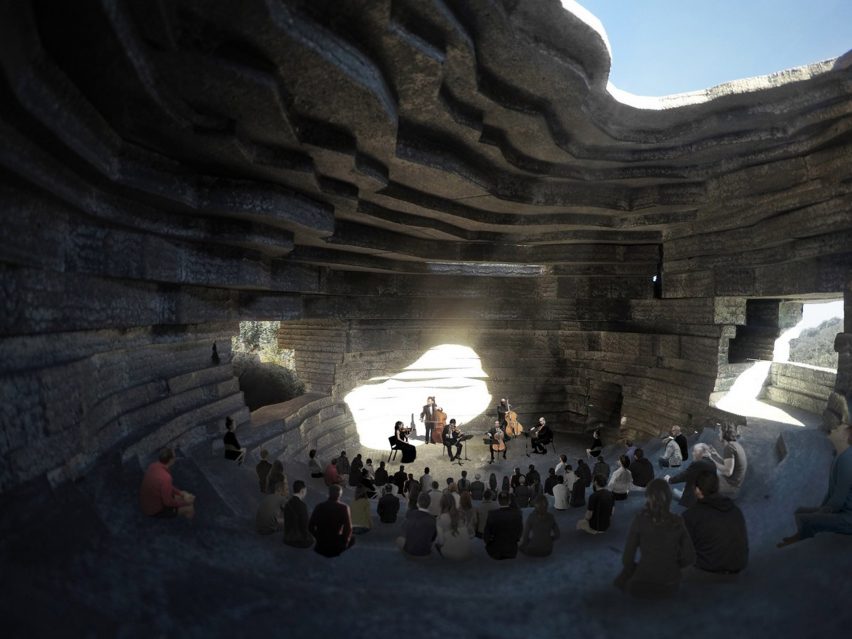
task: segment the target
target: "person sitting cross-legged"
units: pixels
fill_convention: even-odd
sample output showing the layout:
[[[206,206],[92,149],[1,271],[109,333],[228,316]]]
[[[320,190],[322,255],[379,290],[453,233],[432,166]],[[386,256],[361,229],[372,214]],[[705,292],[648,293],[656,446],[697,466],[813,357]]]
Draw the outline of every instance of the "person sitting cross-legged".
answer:
[[[614,509],[614,494],[606,488],[607,483],[602,474],[594,477],[594,491],[588,501],[588,507],[584,518],[578,521],[576,528],[593,535],[605,532],[609,527]]]
[[[428,493],[424,491],[419,493],[417,500],[417,509],[408,509],[403,526],[403,534],[396,541],[398,547],[408,555],[415,557],[424,557],[430,555],[432,545],[437,535],[436,521],[429,511],[431,499]]]
[[[487,552],[491,558],[499,560],[503,559],[516,558],[519,543],[523,532],[523,521],[521,511],[510,506],[510,496],[508,492],[502,490],[498,496],[499,508],[489,512],[484,531],[484,538]]]
[[[261,460],[256,466],[256,472],[258,477],[260,492],[266,492],[267,484],[267,478],[272,467],[272,463],[268,461],[269,452],[265,449],[261,449],[260,454]]]
[[[283,510],[287,502],[287,494],[288,492],[286,483],[282,481],[276,484],[272,493],[264,496],[259,505],[256,515],[256,531],[260,534],[266,535],[276,532],[281,528],[283,520]]]
[[[634,488],[639,488],[644,489],[651,480],[654,479],[655,473],[653,465],[645,456],[642,448],[636,448],[633,454],[633,458],[630,465],[630,469],[633,480]]]
[[[171,470],[176,458],[173,450],[165,447],[160,453],[157,461],[150,464],[144,476],[140,489],[140,504],[143,513],[148,516],[164,518],[171,518],[179,515],[191,520],[195,513],[194,505],[195,496],[190,493],[175,488],[172,481]]]
[[[329,499],[315,506],[309,521],[309,531],[316,540],[314,551],[326,557],[335,557],[340,555],[354,544],[351,516],[349,507],[344,503],[340,502],[342,487],[338,484],[329,485]]]
[[[483,538],[488,515],[491,511],[499,508],[499,503],[494,499],[495,493],[489,488],[484,491],[482,500],[476,510],[475,517],[475,536],[478,538]]]
[[[528,516],[525,523],[521,543],[519,547],[521,552],[529,556],[543,557],[551,554],[554,540],[558,539],[560,535],[560,530],[552,513],[548,512],[548,503],[546,497],[542,494],[538,494],[533,500],[533,510]]]
[[[436,519],[437,536],[435,544],[439,553],[446,559],[463,560],[470,558],[472,554],[471,536],[473,531],[468,527],[467,521],[456,506],[456,502],[451,493],[442,495],[441,502],[441,515]]]
[[[395,523],[400,507],[400,501],[398,497],[393,494],[394,484],[386,484],[382,496],[379,500],[377,506],[377,512],[381,523]]]
[[[308,529],[309,517],[307,507],[304,501],[307,492],[305,482],[297,479],[293,484],[293,490],[292,497],[288,500],[283,509],[284,525],[284,533],[283,540],[285,544],[298,548],[307,548],[313,545],[314,540]]]
[[[243,462],[246,454],[246,448],[240,446],[236,436],[234,422],[230,416],[225,420],[226,432],[223,437],[224,449],[224,458],[236,461],[240,466]]]
[[[693,544],[696,556],[695,568],[704,573],[729,575],[738,573],[746,567],[748,561],[749,549],[745,520],[742,512],[730,498],[719,493],[719,478],[714,470],[702,470],[695,479],[693,488],[697,501],[683,513],[683,519]]]

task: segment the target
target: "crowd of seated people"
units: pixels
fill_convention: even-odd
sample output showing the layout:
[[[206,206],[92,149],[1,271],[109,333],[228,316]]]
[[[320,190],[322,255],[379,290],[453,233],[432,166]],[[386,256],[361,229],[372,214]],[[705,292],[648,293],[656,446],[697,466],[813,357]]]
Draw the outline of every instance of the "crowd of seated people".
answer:
[[[745,517],[734,501],[745,476],[747,461],[735,428],[720,429],[721,454],[705,442],[693,445],[691,459],[679,473],[654,479],[654,468],[641,449],[629,442],[612,473],[599,449],[593,470],[581,457],[574,468],[563,454],[544,479],[532,464],[524,475],[518,467],[500,482],[493,472],[485,483],[477,472],[472,483],[464,470],[458,480],[446,478],[444,487],[426,466],[419,480],[401,464],[393,475],[382,460],[376,470],[358,454],[350,462],[344,450],[323,468],[311,449],[308,466],[310,476],[326,485],[329,497],[309,511],[305,501],[307,484],[299,478],[290,489],[281,460],[269,461],[268,451],[262,449],[256,471],[262,497],[254,523],[259,534],[283,533],[283,543],[295,548],[311,548],[325,557],[336,557],[354,545],[354,536],[373,529],[372,500],[380,524],[400,526],[397,544],[410,557],[426,557],[434,553],[450,561],[470,559],[480,538],[487,555],[496,560],[514,559],[519,553],[533,557],[548,557],[561,536],[556,514],[583,507],[583,516],[576,522],[576,530],[592,535],[606,534],[616,516],[616,502],[626,500],[632,490],[644,491],[644,505],[630,522],[616,586],[638,597],[672,596],[686,573],[690,579],[729,579],[747,567],[749,551]],[[838,455],[829,471],[829,492],[820,507],[796,510],[797,533],[778,544],[783,547],[826,531],[852,533],[852,428],[844,424],[838,429]],[[176,455],[166,448],[145,474],[140,492],[143,513],[155,517],[193,516],[194,496],[173,487],[170,470]],[[677,428],[665,440],[669,468],[690,457],[680,441]],[[355,489],[351,505],[341,499],[346,485]],[[672,513],[672,500],[678,498],[683,514]],[[684,484],[683,492],[673,493],[672,485]]]

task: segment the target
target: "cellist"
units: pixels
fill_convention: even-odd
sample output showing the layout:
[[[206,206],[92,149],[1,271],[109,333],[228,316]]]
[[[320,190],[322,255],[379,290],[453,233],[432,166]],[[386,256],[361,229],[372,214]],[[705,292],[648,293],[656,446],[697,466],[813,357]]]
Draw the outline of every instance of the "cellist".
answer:
[[[490,463],[494,463],[495,452],[498,454],[502,453],[503,459],[506,459],[506,446],[504,438],[504,433],[499,420],[495,420],[494,425],[488,432],[491,437],[489,446],[491,456]]]

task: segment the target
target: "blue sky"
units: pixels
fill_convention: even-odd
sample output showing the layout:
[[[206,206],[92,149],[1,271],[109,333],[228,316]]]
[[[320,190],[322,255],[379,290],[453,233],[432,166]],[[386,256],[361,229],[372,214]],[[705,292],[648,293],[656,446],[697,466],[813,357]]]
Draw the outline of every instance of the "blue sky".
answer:
[[[770,73],[839,56],[852,48],[852,0],[576,0],[603,22],[612,48],[613,60],[610,80],[618,88],[639,95],[662,95],[702,89],[732,80]]]

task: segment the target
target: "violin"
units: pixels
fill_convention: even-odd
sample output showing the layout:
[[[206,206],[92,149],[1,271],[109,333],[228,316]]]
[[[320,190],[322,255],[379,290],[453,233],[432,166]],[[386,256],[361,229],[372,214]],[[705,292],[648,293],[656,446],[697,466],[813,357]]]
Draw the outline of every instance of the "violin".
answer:
[[[507,424],[505,430],[505,434],[510,438],[518,437],[524,430],[523,425],[518,421],[516,412],[512,410],[511,405],[507,402],[509,409],[506,414],[506,420]]]

